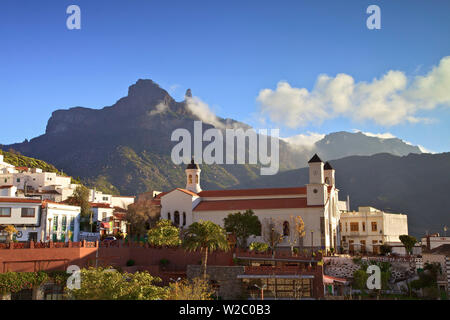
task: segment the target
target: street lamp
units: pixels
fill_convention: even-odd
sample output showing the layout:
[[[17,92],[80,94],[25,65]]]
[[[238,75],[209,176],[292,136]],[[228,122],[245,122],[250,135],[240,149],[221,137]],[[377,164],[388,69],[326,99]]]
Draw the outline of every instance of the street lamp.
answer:
[[[266,289],[267,285],[265,284],[261,287],[260,287],[256,284],[254,284],[254,286],[261,290],[261,300],[264,300],[264,290]]]
[[[172,278],[170,278],[170,282],[171,281],[175,283],[175,299],[177,298],[178,294],[178,283],[181,279],[181,277],[178,277],[176,280]]]

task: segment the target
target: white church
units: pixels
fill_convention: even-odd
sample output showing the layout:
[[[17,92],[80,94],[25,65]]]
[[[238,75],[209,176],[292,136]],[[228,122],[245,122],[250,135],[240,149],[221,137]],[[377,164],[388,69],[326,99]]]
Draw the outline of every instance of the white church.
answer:
[[[200,178],[201,168],[192,160],[185,170],[187,182],[185,189],[179,188],[158,195],[153,203],[160,208],[161,218],[171,220],[175,225],[184,228],[195,222],[202,220],[209,220],[223,227],[225,218],[231,213],[243,212],[251,208],[262,224],[262,236],[249,239],[249,243],[254,240],[263,242],[264,224],[271,220],[275,223],[279,233],[283,236],[283,240],[278,246],[290,246],[294,240],[296,247],[301,240],[302,248],[327,249],[334,248],[336,251],[340,244],[339,220],[341,211],[349,211],[348,202],[338,200],[338,190],[335,185],[335,171],[328,162],[324,164],[318,156],[314,155],[309,162],[309,183],[304,186],[285,188],[246,189],[236,190],[201,190]],[[300,215],[305,225],[305,235],[300,241],[294,232],[295,223],[293,219]]]

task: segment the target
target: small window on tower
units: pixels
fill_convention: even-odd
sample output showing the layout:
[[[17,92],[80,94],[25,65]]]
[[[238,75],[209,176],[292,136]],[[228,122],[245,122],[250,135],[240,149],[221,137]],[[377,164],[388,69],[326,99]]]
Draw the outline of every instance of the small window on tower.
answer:
[[[197,178],[199,178],[197,174],[196,176],[196,180],[195,178],[196,181],[195,181],[197,185],[199,183],[199,179]]]
[[[377,231],[377,222],[373,222],[371,223],[372,231]]]
[[[188,178],[188,183],[191,184],[192,184],[192,175],[189,175]]]

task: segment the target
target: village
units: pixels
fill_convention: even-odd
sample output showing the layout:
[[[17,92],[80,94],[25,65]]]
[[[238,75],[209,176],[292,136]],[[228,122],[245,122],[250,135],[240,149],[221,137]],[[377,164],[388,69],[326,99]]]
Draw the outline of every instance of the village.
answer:
[[[81,269],[81,274],[105,268],[137,276],[142,272],[161,279],[160,288],[176,288],[169,296],[173,299],[183,299],[181,286],[204,281],[208,299],[239,299],[243,300],[278,299],[306,300],[315,299],[341,300],[350,299],[446,299],[449,292],[450,274],[450,237],[427,233],[420,240],[408,235],[407,213],[384,212],[368,205],[351,209],[351,194],[341,201],[333,167],[315,154],[309,160],[309,183],[299,187],[228,190],[203,190],[201,186],[201,168],[194,159],[185,167],[186,185],[172,190],[151,191],[138,196],[116,196],[85,187],[70,177],[36,168],[17,167],[4,161],[4,156],[0,155],[0,292],[3,300],[23,300],[83,299],[82,295],[71,294],[66,287],[69,267],[74,265]],[[375,290],[367,287],[369,265],[379,267],[381,286]],[[35,277],[44,275],[41,281],[34,280],[24,286],[18,279],[13,287],[8,277]],[[194,299],[206,298],[193,295]]]

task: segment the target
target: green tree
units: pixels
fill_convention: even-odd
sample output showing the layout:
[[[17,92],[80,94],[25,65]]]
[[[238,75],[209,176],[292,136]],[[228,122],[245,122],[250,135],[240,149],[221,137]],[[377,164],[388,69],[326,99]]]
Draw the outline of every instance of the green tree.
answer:
[[[238,240],[239,245],[244,248],[247,247],[247,241],[248,237],[252,235],[257,236],[261,235],[261,224],[258,218],[252,210],[247,210],[243,213],[239,212],[232,214],[230,213],[224,220],[224,225],[227,232],[231,232],[235,235]]]
[[[353,273],[353,281],[352,286],[357,289],[361,290],[365,290],[366,289],[367,281],[369,275],[367,274],[365,270],[361,269],[357,270]]]
[[[179,229],[173,225],[170,220],[161,220],[157,222],[156,227],[151,228],[148,232],[148,240],[149,244],[156,246],[177,246],[181,244],[181,241],[179,235]]]
[[[219,249],[226,251],[229,249],[226,233],[224,229],[210,221],[203,221],[201,220],[190,225],[186,231],[183,243],[184,248],[190,251],[200,249],[203,254],[202,257],[203,278],[206,279],[207,265],[208,253]]]
[[[93,212],[90,205],[89,198],[90,192],[88,188],[82,185],[77,186],[72,195],[72,196],[67,199],[68,204],[72,205],[81,206],[81,213],[80,226],[83,231],[92,231],[93,222],[92,220],[93,216]]]
[[[417,242],[417,240],[415,237],[408,235],[400,235],[399,238],[405,247],[407,253],[412,254],[412,250],[414,246]]]
[[[387,255],[387,254],[392,252],[392,247],[387,244],[384,244],[380,246],[380,250],[381,254],[386,255]]]
[[[121,273],[115,270],[100,268],[94,268],[81,269],[81,285],[80,289],[76,289],[70,290],[66,288],[70,298],[77,300],[158,300],[168,298],[169,291],[167,287],[162,287],[156,284],[161,282],[161,279],[152,276],[147,272],[137,272],[133,274],[127,273]]]

